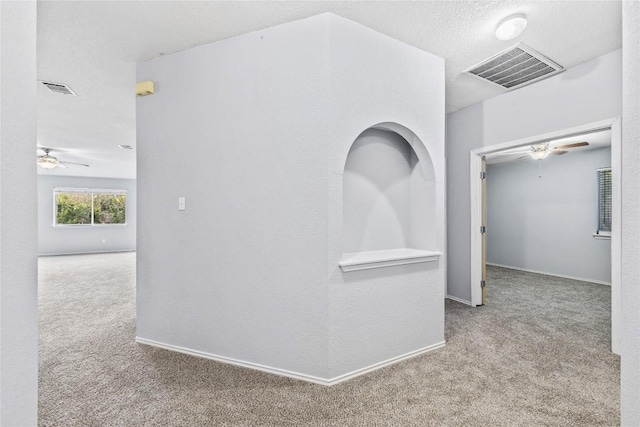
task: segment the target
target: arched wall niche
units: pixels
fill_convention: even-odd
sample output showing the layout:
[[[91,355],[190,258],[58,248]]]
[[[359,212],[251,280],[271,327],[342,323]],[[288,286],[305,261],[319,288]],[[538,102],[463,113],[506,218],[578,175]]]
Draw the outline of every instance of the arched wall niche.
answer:
[[[405,126],[392,122],[383,122],[368,128],[371,129],[375,129],[384,130],[398,134],[411,146],[419,161],[420,167],[426,180],[435,181],[435,173],[433,161],[425,145],[415,133]]]
[[[416,134],[409,129],[396,123],[386,122],[369,127],[355,139],[346,157],[343,176],[343,257],[340,265],[345,272],[349,271],[413,263],[435,261],[439,258],[440,252],[436,251],[436,187],[434,167],[428,150]]]

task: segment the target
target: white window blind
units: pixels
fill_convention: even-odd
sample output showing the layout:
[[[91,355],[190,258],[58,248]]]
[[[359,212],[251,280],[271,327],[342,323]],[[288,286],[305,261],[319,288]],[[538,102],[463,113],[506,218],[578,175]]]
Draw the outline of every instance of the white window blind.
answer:
[[[598,227],[597,234],[605,233],[607,234],[611,233],[612,212],[612,176],[610,168],[597,169],[598,189]]]

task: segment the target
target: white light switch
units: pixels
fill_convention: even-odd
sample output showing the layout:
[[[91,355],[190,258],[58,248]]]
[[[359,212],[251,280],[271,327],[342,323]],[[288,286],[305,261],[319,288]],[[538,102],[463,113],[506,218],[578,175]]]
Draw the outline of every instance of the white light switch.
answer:
[[[178,209],[182,211],[184,211],[186,208],[186,204],[185,197],[179,197],[178,200]]]

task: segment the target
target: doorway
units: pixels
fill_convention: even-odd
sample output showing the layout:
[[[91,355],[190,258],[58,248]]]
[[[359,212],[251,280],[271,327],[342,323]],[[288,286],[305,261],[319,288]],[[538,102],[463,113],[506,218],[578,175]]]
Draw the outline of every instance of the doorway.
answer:
[[[618,355],[620,351],[620,336],[622,323],[621,316],[620,277],[621,268],[620,259],[620,235],[621,219],[620,215],[621,169],[621,120],[616,118],[526,138],[471,151],[470,156],[471,230],[471,275],[472,305],[477,306],[491,302],[483,301],[483,295],[486,291],[483,274],[485,270],[484,253],[484,230],[486,217],[484,214],[483,189],[485,185],[483,163],[483,158],[491,154],[520,147],[544,143],[548,141],[607,130],[611,131],[612,218],[611,245],[611,350]]]

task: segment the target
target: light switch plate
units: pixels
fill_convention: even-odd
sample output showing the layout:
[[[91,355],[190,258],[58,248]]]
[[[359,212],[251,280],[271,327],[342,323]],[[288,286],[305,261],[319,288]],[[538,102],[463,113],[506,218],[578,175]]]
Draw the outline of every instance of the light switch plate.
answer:
[[[184,211],[186,208],[186,202],[185,197],[179,197],[178,200],[178,208],[180,211]]]

